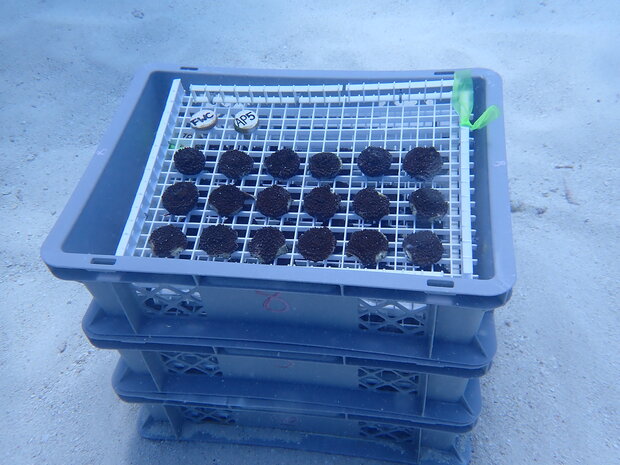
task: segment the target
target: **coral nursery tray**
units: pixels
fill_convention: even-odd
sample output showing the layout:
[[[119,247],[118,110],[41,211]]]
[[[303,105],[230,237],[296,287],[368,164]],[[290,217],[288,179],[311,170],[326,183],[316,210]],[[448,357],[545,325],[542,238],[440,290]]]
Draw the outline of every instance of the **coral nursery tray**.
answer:
[[[493,308],[507,301],[515,278],[502,118],[475,132],[461,126],[451,103],[453,71],[355,72],[201,69],[162,66],[139,72],[94,158],[42,250],[43,259],[58,277],[86,282],[103,281],[139,282],[148,276],[152,282],[171,283],[187,280],[207,285],[253,289],[272,289],[346,296],[395,296],[413,301],[432,294],[443,304]],[[434,265],[416,266],[409,261],[402,247],[405,236],[420,231],[431,231],[442,241],[443,255]],[[388,242],[386,256],[371,266],[346,253],[352,234],[365,228],[383,233]],[[200,236],[208,225],[227,224],[238,234],[237,248],[228,259],[210,257],[200,247]],[[435,147],[441,156],[441,170],[426,182],[410,176],[403,169],[404,156],[414,147]],[[302,233],[315,226],[328,226],[335,236],[335,250],[326,260],[309,261],[300,253],[299,238]],[[287,250],[271,264],[260,264],[249,248],[257,230],[270,225],[283,233]],[[178,226],[187,237],[187,246],[177,258],[155,258],[148,242],[153,230],[166,225]],[[415,216],[409,205],[409,194],[421,187],[430,187],[440,192],[448,205],[446,215],[438,222]],[[302,200],[313,188],[327,184],[341,199],[340,208],[331,219],[319,222],[306,212]],[[501,105],[501,81],[494,72],[473,69],[475,115],[491,104]],[[198,194],[196,206],[185,215],[171,215],[161,204],[165,189],[178,181],[195,184]],[[389,212],[377,222],[367,223],[354,211],[353,198],[362,188],[374,188],[389,200]],[[248,196],[240,212],[225,218],[218,215],[208,200],[217,187],[233,183]],[[257,195],[276,183],[292,195],[289,210],[278,219],[265,217],[256,207]],[[285,148],[296,151],[300,160],[299,169],[287,180],[277,179],[267,173],[265,161],[273,152]],[[243,150],[253,159],[253,169],[239,180],[231,181],[218,170],[218,163],[225,150]],[[383,176],[368,177],[358,169],[360,152],[371,145],[391,152],[389,168]],[[318,152],[333,152],[339,156],[343,165],[332,180],[315,179],[309,171],[309,159]],[[174,154],[183,147],[196,148],[205,158],[205,169],[194,175],[183,175],[175,168]],[[258,125],[251,133],[234,127],[240,113],[257,117]],[[218,117],[210,129],[193,129],[192,122],[200,112]]]
[[[180,79],[173,81],[168,100],[137,196],[117,251],[119,255],[153,257],[148,241],[154,229],[170,224],[180,227],[189,239],[189,245],[179,258],[193,260],[223,260],[208,256],[199,246],[199,237],[207,226],[224,223],[230,225],[238,234],[239,247],[227,261],[245,263],[259,263],[250,253],[248,245],[253,235],[265,226],[275,227],[284,233],[289,251],[278,258],[275,264],[308,267],[350,268],[425,274],[431,276],[472,276],[475,260],[472,256],[473,221],[471,193],[470,132],[458,126],[458,115],[452,110],[450,102],[452,79],[443,78],[418,82],[395,82],[388,86],[379,83],[315,86],[191,86],[185,90]],[[266,189],[277,184],[286,189],[293,199],[287,213],[276,219],[270,219],[256,209],[257,202],[245,201],[242,211],[228,218],[220,217],[207,201],[218,186],[234,183],[217,169],[222,155],[227,150],[245,151],[253,160],[253,170],[235,183],[241,191],[256,198]],[[445,254],[436,265],[424,269],[409,262],[401,246],[404,236],[422,230],[431,230],[441,238]],[[366,267],[354,257],[346,255],[346,246],[353,232],[368,228],[375,229],[385,234],[389,242],[387,256],[372,267]],[[411,148],[434,146],[442,156],[442,170],[429,182],[417,181],[402,169],[404,156]],[[299,253],[298,238],[305,230],[325,225],[336,235],[336,250],[325,260],[314,262],[306,259]],[[433,222],[418,218],[410,211],[409,194],[426,185],[440,192],[448,203],[448,211],[441,222]],[[327,221],[317,221],[303,209],[303,200],[314,188],[328,184],[341,199],[340,210]],[[353,199],[356,193],[369,186],[389,198],[389,213],[375,225],[366,222],[354,212]],[[162,203],[162,196],[167,188],[177,182],[192,182],[199,188],[197,207],[185,215],[171,215]],[[301,159],[300,166],[292,177],[280,182],[265,170],[265,159],[281,148],[292,148]],[[388,149],[392,158],[389,171],[381,177],[366,177],[358,167],[359,154],[370,145]],[[308,169],[310,156],[324,152],[335,153],[343,161],[336,177],[328,181],[314,178]],[[194,148],[206,157],[206,169],[195,175],[181,175],[173,161],[174,152],[186,147]],[[249,109],[258,116],[258,129],[247,136],[234,129],[235,114]],[[191,128],[192,116],[207,108],[219,116],[217,125],[208,131],[197,131]]]

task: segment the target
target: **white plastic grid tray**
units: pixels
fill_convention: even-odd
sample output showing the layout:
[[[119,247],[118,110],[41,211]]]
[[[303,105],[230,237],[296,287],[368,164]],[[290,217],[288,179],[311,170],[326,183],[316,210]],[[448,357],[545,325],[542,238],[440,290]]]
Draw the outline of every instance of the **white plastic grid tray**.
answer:
[[[117,251],[117,255],[152,256],[147,241],[154,229],[169,224],[180,226],[190,241],[188,248],[179,259],[215,260],[197,247],[202,229],[213,224],[226,223],[239,233],[239,250],[232,255],[230,262],[258,263],[249,253],[248,245],[254,231],[267,225],[278,227],[286,236],[289,253],[277,258],[276,265],[348,268],[363,268],[356,258],[345,256],[346,243],[353,231],[373,227],[364,223],[352,210],[353,195],[365,187],[372,186],[390,198],[390,213],[377,227],[389,240],[388,256],[373,269],[439,276],[473,277],[474,221],[471,182],[473,176],[469,130],[458,126],[458,116],[450,106],[452,79],[416,82],[305,86],[191,86],[187,93],[178,79],[174,81],[145,171]],[[278,220],[268,219],[255,210],[255,202],[247,202],[242,212],[225,221],[206,206],[207,197],[217,186],[231,182],[223,175],[215,172],[219,154],[233,148],[245,151],[256,161],[253,171],[236,185],[255,197],[261,190],[277,182],[264,171],[264,158],[283,146],[293,148],[301,158],[300,174],[280,184],[290,192],[293,200],[290,212]],[[315,187],[327,183],[313,178],[307,170],[309,156],[322,151],[337,152],[343,161],[342,174],[329,183],[342,198],[341,211],[326,224],[337,235],[336,251],[326,261],[317,263],[307,261],[297,252],[297,237],[307,229],[322,225],[304,212],[302,203],[303,195]],[[435,146],[442,156],[445,168],[431,181],[430,186],[441,191],[449,203],[448,213],[440,224],[418,221],[409,209],[408,195],[423,184],[411,179],[401,168],[404,155],[415,146]],[[404,236],[422,229],[430,229],[441,238],[445,251],[442,261],[430,268],[421,269],[407,262],[401,244]],[[200,191],[198,207],[187,216],[169,215],[160,202],[165,187],[179,181],[195,181]],[[393,162],[389,174],[378,180],[365,177],[357,168],[357,155],[369,145],[384,147],[392,152]],[[207,158],[206,169],[197,176],[184,176],[175,170],[172,160],[174,153],[183,146],[199,148]],[[241,109],[251,109],[258,113],[260,121],[259,129],[250,135],[242,135],[233,129],[233,116]],[[191,115],[204,108],[215,109],[219,118],[216,127],[208,131],[195,131],[188,126]]]

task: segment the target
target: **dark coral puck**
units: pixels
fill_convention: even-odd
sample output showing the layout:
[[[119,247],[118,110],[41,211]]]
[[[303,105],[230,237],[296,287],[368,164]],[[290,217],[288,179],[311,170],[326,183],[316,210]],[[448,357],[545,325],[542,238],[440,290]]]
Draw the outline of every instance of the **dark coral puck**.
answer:
[[[340,196],[332,191],[328,185],[324,185],[313,189],[304,196],[304,208],[307,213],[319,221],[327,221],[335,215],[339,208],[341,200]]]
[[[333,179],[339,172],[342,166],[342,161],[337,154],[330,152],[322,152],[314,155],[309,159],[308,168],[312,176],[318,179]]]
[[[437,235],[430,231],[420,231],[406,236],[403,241],[403,249],[409,261],[415,265],[420,266],[426,266],[434,264],[441,260],[444,250],[441,241]]]
[[[204,251],[210,256],[221,258],[229,258],[238,248],[237,240],[238,236],[237,232],[229,226],[220,224],[218,225],[212,225],[203,230],[200,236],[199,244],[199,248]]]
[[[194,148],[187,147],[176,151],[173,157],[174,165],[176,170],[185,175],[195,175],[200,173],[204,169],[205,163],[205,157],[202,152]]]
[[[368,222],[377,222],[385,216],[389,214],[389,207],[390,203],[388,198],[371,187],[368,187],[358,192],[354,197],[353,202],[353,211]]]
[[[292,202],[290,193],[285,189],[278,185],[274,185],[263,190],[257,195],[256,206],[257,210],[264,215],[271,218],[279,218],[287,213]]]
[[[265,158],[265,166],[268,173],[275,178],[285,180],[290,178],[298,172],[300,165],[300,159],[297,153],[293,150],[289,148],[284,148],[277,151]]]
[[[413,213],[422,217],[432,220],[440,219],[448,212],[448,205],[440,191],[430,188],[421,188],[411,193],[409,197],[409,202]]]
[[[441,171],[443,164],[440,153],[433,147],[416,147],[407,153],[403,161],[403,169],[411,176],[422,181],[428,181]]]
[[[195,208],[197,204],[199,192],[197,186],[192,182],[178,182],[167,187],[162,196],[162,202],[163,206],[170,214],[177,215],[185,215]]]
[[[217,167],[217,171],[223,174],[230,179],[237,180],[245,176],[251,172],[254,162],[252,158],[245,152],[238,150],[228,150],[220,156]]]
[[[388,241],[384,234],[376,230],[365,229],[353,233],[348,242],[345,253],[349,256],[355,256],[364,266],[373,266],[387,255],[388,247]]]
[[[208,199],[208,207],[214,209],[219,216],[226,217],[232,216],[242,210],[244,202],[252,197],[252,196],[242,191],[237,187],[230,184],[218,186],[211,194]]]
[[[308,260],[313,261],[321,261],[327,259],[333,252],[335,248],[336,242],[335,236],[329,228],[325,227],[319,228],[312,228],[301,234],[298,240],[298,247],[301,255]]]
[[[392,156],[390,152],[383,148],[372,146],[370,146],[361,151],[357,161],[359,167],[363,174],[370,177],[377,177],[385,175],[389,172],[391,166]]]
[[[159,257],[171,257],[178,256],[182,251],[186,249],[188,241],[186,236],[179,227],[168,225],[156,229],[152,232],[148,240],[148,244],[151,249],[154,256]]]
[[[273,263],[277,257],[288,252],[284,235],[281,231],[273,227],[264,227],[255,232],[249,244],[249,251],[251,255],[259,260],[259,262],[268,264]]]

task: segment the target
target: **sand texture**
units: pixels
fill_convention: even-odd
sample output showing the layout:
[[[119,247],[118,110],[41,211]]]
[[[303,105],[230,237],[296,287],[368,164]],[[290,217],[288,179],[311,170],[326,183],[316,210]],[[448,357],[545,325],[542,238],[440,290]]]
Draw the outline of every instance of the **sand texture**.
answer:
[[[387,70],[485,67],[497,71],[504,79],[504,107],[518,279],[511,302],[496,312],[498,350],[492,369],[482,382],[484,407],[474,435],[474,465],[620,464],[620,310],[618,289],[620,222],[620,149],[620,3],[615,1],[416,1],[266,2],[0,1],[0,261],[0,391],[1,397],[0,464],[99,464],[320,465],[379,465],[375,461],[273,449],[205,444],[149,442],[140,438],[136,430],[137,408],[117,400],[109,381],[118,355],[91,347],[81,330],[81,319],[91,298],[82,285],[53,278],[38,255],[42,243],[95,152],[134,73],[145,64],[156,62],[203,66],[314,69]]]

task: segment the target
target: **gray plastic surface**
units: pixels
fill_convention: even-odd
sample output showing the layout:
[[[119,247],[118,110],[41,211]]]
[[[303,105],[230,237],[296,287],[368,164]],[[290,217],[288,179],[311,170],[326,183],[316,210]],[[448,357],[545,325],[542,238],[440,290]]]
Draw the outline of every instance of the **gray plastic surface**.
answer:
[[[385,340],[409,336],[409,352],[423,351],[425,357],[431,355],[433,343],[440,340],[457,344],[470,344],[475,340],[487,309],[458,307],[387,299],[334,296],[255,289],[251,290],[235,288],[210,287],[179,283],[158,284],[153,282],[115,283],[96,281],[85,284],[106,314],[113,317],[125,314],[135,333],[144,333],[149,322],[158,319],[165,324],[177,326],[179,335],[187,333],[184,329],[206,324],[237,325],[242,324],[272,326],[302,325],[307,330],[320,332],[324,330],[346,332],[363,337],[373,334],[380,334]]]
[[[306,327],[302,325],[265,323],[238,319],[234,324],[205,318],[192,318],[190,314],[183,317],[171,318],[154,315],[143,318],[139,331],[135,332],[122,311],[117,315],[108,314],[94,300],[87,311],[83,321],[84,332],[96,347],[111,349],[125,349],[166,352],[217,352],[234,351],[240,355],[249,353],[269,357],[279,353],[281,357],[336,360],[340,363],[355,366],[377,366],[399,370],[442,374],[469,378],[484,374],[490,366],[496,347],[493,312],[482,312],[483,318],[475,336],[466,342],[457,343],[434,337],[431,330],[412,333],[400,333],[372,331],[345,331],[338,329]]]
[[[203,441],[226,444],[256,445],[351,456],[414,465],[468,465],[471,455],[471,440],[469,435],[407,426],[386,420],[376,421],[367,421],[346,413],[339,415],[330,415],[311,412],[282,413],[232,406],[227,407],[167,402],[159,404],[145,404],[140,413],[139,427],[142,437],[154,440],[172,440]]]
[[[383,367],[378,364],[370,366],[360,365],[355,360],[350,363],[343,358],[319,355],[270,353],[206,347],[202,352],[172,351],[143,351],[132,349],[119,350],[123,362],[134,372],[141,375],[150,374],[159,390],[166,391],[167,387],[181,381],[188,383],[208,383],[214,380],[228,380],[243,379],[255,381],[294,383],[311,386],[324,386],[373,392],[386,397],[396,397],[404,395],[414,400],[420,414],[424,412],[427,399],[457,403],[461,402],[470,381],[466,378]]]
[[[170,66],[155,66],[139,72],[131,85],[118,113],[97,150],[94,158],[42,248],[43,259],[55,275],[61,278],[90,283],[101,291],[93,293],[108,310],[115,311],[109,300],[117,297],[101,297],[117,283],[149,283],[197,286],[223,296],[242,288],[251,292],[271,290],[312,295],[326,295],[343,298],[354,297],[387,298],[439,305],[490,309],[506,303],[515,280],[507,180],[503,122],[501,118],[482,130],[474,132],[473,183],[478,247],[475,253],[477,279],[459,277],[430,279],[426,276],[379,272],[360,269],[338,269],[165,259],[114,255],[134,199],[172,81],[179,77],[185,87],[194,84],[233,84],[242,85],[281,84],[336,84],[436,79],[440,76],[449,76],[450,72],[417,71],[382,72],[200,69],[186,69]],[[488,70],[474,69],[475,115],[490,104],[502,105],[501,81],[496,74]],[[119,304],[129,303],[121,297]]]
[[[113,376],[113,385],[116,393],[123,400],[133,403],[145,398],[147,402],[174,400],[181,402],[220,405],[241,405],[247,408],[258,408],[281,413],[304,411],[324,412],[331,414],[340,414],[346,412],[363,416],[368,419],[374,418],[389,419],[411,425],[456,432],[468,432],[474,427],[481,409],[480,385],[477,377],[468,381],[466,389],[458,402],[425,399],[421,396],[412,396],[402,393],[389,396],[377,392],[347,389],[322,385],[277,382],[251,379],[229,379],[213,377],[203,379],[199,382],[180,376],[159,377],[159,384],[154,382],[150,373],[139,373],[121,359]]]

